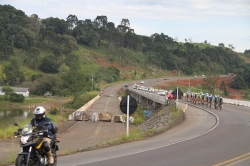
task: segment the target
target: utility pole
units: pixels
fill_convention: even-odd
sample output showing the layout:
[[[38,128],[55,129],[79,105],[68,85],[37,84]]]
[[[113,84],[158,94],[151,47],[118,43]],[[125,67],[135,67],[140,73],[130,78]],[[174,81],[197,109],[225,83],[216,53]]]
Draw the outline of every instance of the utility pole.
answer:
[[[178,86],[177,88],[177,92],[176,105],[177,110],[178,108],[178,97],[179,99],[178,92],[179,94],[178,90]]]
[[[92,81],[91,92],[93,89],[93,74],[90,76],[92,76],[91,80],[92,78]]]
[[[189,84],[188,88],[189,86],[188,91],[192,91],[190,89],[190,77],[189,80]]]

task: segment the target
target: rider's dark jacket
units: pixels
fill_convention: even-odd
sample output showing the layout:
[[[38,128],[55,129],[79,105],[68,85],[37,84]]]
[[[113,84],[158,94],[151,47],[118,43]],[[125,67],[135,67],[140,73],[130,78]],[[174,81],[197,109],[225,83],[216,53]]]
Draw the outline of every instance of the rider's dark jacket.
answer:
[[[39,125],[37,126],[42,127],[45,122],[51,122],[51,120],[49,118],[45,117],[39,120],[35,118],[32,119],[30,123],[31,123],[32,127],[33,126]],[[47,126],[48,132],[48,136],[52,136],[53,135],[52,132],[52,124],[48,124]]]

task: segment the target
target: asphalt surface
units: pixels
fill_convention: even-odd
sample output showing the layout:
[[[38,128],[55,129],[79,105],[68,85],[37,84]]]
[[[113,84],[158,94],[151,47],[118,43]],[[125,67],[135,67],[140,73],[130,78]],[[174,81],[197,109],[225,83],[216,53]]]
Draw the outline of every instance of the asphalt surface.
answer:
[[[163,134],[150,138],[146,140],[123,144],[113,147],[65,156],[59,158],[59,165],[65,166],[67,165],[78,166],[82,165],[91,166],[93,165],[98,166],[110,166],[117,165],[126,166],[130,165],[143,166],[209,166],[218,166],[230,165],[239,166],[250,166],[250,121],[250,108],[232,105],[224,105],[222,110],[211,109],[198,105],[202,109],[190,106],[185,110],[186,118],[184,122]]]
[[[201,110],[194,107],[188,106],[180,103],[179,106],[185,110],[186,118],[182,123],[176,126],[165,133],[145,140],[128,143],[116,146],[103,149],[80,153],[75,154],[73,155],[63,156],[59,158],[59,165],[65,166],[68,165],[76,166],[79,165],[108,165],[106,166],[117,165],[118,162],[120,166],[121,165],[156,165],[156,159],[158,165],[166,165],[165,161],[161,161],[156,158],[161,156],[166,159],[168,158],[165,152],[161,152],[158,156],[158,152],[166,148],[172,148],[172,147],[187,141],[194,139],[203,135],[210,131],[217,126],[217,120],[216,116],[210,113]],[[147,157],[143,155],[148,154]],[[173,163],[177,166],[178,164]]]

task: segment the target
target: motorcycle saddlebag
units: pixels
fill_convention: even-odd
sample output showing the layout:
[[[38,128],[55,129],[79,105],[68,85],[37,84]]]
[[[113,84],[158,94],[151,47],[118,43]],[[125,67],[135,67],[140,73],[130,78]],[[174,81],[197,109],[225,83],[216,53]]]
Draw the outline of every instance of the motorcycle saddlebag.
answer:
[[[58,132],[58,125],[54,122],[52,122],[52,133],[55,134]]]

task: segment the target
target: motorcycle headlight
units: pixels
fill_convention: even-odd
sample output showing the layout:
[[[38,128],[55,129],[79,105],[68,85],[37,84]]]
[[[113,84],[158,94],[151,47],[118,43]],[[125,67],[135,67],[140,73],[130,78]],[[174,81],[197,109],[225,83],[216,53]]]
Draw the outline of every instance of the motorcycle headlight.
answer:
[[[26,144],[30,136],[28,135],[26,136],[21,136],[21,142],[22,144]]]

